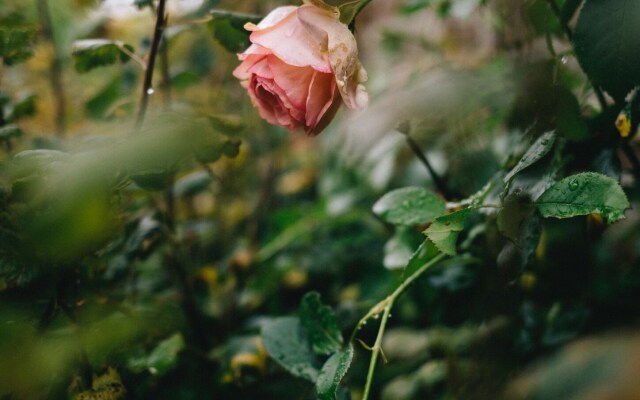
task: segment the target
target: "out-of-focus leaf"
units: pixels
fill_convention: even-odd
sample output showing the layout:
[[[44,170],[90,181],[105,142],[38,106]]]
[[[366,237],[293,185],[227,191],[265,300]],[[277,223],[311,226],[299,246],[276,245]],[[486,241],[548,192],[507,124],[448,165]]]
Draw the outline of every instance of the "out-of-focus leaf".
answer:
[[[117,61],[126,62],[130,59],[129,53],[135,52],[133,47],[120,41],[114,41],[106,39],[86,39],[77,41],[74,44],[72,54],[76,71],[80,73],[85,73],[95,68],[115,64]]]
[[[466,220],[470,213],[470,209],[467,208],[435,219],[431,226],[424,232],[427,236],[435,245],[439,250],[448,255],[456,255],[456,242],[460,233],[464,228]]]
[[[134,0],[133,3],[137,8],[141,10],[142,9],[146,7],[152,7],[153,5],[153,0]]]
[[[154,375],[163,376],[177,365],[179,353],[184,349],[185,345],[184,339],[180,333],[176,333],[170,337],[160,342],[152,352],[148,356],[129,360],[128,364],[130,369],[137,372],[144,370],[148,371]]]
[[[5,141],[9,140],[23,136],[23,131],[16,125],[11,124],[1,127],[0,128],[0,141]]]
[[[415,272],[440,253],[439,248],[435,246],[433,242],[429,239],[425,239],[424,241],[413,254],[407,265],[403,274],[403,277],[407,278]]]
[[[505,183],[509,182],[517,174],[542,158],[549,152],[555,143],[556,135],[555,130],[544,134],[537,139],[531,146],[523,156],[518,163],[504,178]]]
[[[329,306],[323,305],[320,299],[320,294],[316,292],[310,292],[303,297],[300,307],[300,321],[307,334],[313,350],[316,354],[328,355],[337,351],[341,348],[343,342],[343,338],[333,310]]]
[[[211,124],[214,129],[216,129],[222,133],[228,134],[232,134],[237,133],[241,131],[245,128],[245,124],[242,118],[238,116],[234,115],[209,115],[208,117]]]
[[[32,54],[32,46],[36,37],[37,31],[34,27],[26,25],[9,23],[11,22],[0,21],[0,57],[6,65],[11,66],[21,62],[29,58]]]
[[[594,213],[601,214],[609,224],[624,218],[624,212],[631,206],[623,190],[617,182],[609,177],[595,173],[581,173],[561,180],[544,192],[536,202],[538,208],[544,217],[569,218],[580,215],[586,215]]]
[[[120,400],[126,398],[126,389],[117,371],[113,368],[109,367],[106,373],[94,378],[92,384],[92,388],[79,394],[75,398],[75,400]]]
[[[386,194],[375,203],[373,207],[373,212],[389,223],[408,226],[428,223],[447,212],[444,202],[435,194],[425,189],[417,187],[406,187],[408,188],[397,189]]]
[[[519,196],[514,195],[510,195],[503,201],[503,207],[498,214],[497,219],[497,224],[498,228],[503,235],[515,242],[518,240],[521,225],[525,217],[526,211],[521,205]]]
[[[254,15],[230,12],[219,10],[211,10],[210,13],[213,18],[209,24],[214,36],[223,47],[230,52],[239,53],[246,49],[250,44],[248,31],[243,28],[246,23],[253,23],[257,24],[262,18],[259,16]]]
[[[138,186],[143,189],[147,191],[160,191],[166,189],[171,183],[173,176],[173,171],[161,170],[152,170],[150,171],[141,172],[131,176],[131,180]]]
[[[7,121],[11,122],[15,122],[22,118],[34,115],[36,110],[36,103],[35,105],[36,95],[30,94],[12,103],[10,103],[6,110],[7,112]]]
[[[405,268],[414,253],[415,245],[413,238],[412,231],[404,227],[398,227],[392,237],[387,242],[384,247],[385,252],[383,264],[388,269],[396,269]]]
[[[565,26],[569,24],[569,23],[584,0],[566,0],[562,7],[561,14],[561,23]]]
[[[321,370],[316,383],[316,393],[319,400],[337,400],[336,393],[341,381],[349,369],[353,358],[353,347],[350,343],[346,349],[336,352],[326,361]]]
[[[212,177],[208,172],[202,171],[197,171],[180,178],[174,185],[173,191],[177,197],[193,196],[207,189],[212,181]]]
[[[640,3],[626,0],[589,0],[584,3],[574,32],[573,39],[577,59],[584,70],[594,83],[601,86],[618,101],[622,103],[626,95],[635,87],[640,84],[640,69],[636,68],[640,61],[640,54],[637,50],[640,46],[640,24],[634,23],[640,19]]]
[[[280,365],[295,376],[300,377],[314,383],[316,382],[319,372],[316,358],[312,351],[302,327],[299,319],[294,317],[282,317],[271,320],[264,324],[262,331],[262,339],[267,353]]]

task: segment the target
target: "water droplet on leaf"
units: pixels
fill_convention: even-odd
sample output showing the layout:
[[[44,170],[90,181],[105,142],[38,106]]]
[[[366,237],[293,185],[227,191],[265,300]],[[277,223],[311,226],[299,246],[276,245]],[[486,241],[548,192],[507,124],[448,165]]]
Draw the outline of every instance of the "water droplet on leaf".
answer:
[[[579,184],[577,181],[578,180],[571,180],[569,183],[569,189],[572,191],[574,191],[578,189],[580,185]]]
[[[149,88],[146,93],[149,95],[150,95],[154,94],[155,90],[153,88]]]

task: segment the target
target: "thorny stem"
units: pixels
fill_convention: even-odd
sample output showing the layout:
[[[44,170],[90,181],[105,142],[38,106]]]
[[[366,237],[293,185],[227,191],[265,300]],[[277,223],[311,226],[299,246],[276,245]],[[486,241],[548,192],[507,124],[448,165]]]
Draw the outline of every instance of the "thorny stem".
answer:
[[[161,71],[162,81],[160,86],[162,90],[163,96],[164,109],[167,111],[171,108],[172,97],[171,92],[171,81],[169,65],[168,48],[168,44],[165,38],[160,48]]]
[[[451,195],[444,181],[437,173],[434,169],[429,161],[420,148],[416,141],[408,134],[404,133],[406,141],[411,149],[418,158],[427,169],[436,187],[441,193],[445,198],[449,199]]]
[[[370,392],[378,356],[382,349],[382,341],[386,327],[387,322],[394,304],[398,297],[405,292],[408,287],[427,270],[445,258],[445,254],[441,253],[425,264],[402,282],[394,292],[371,309],[358,323],[351,336],[350,341],[354,340],[357,331],[371,318],[376,318],[382,311],[382,317],[375,342],[372,348],[372,354],[369,367],[362,400],[367,400]]]
[[[65,120],[66,106],[66,100],[63,81],[61,52],[55,38],[53,33],[52,20],[48,0],[37,0],[37,7],[43,34],[44,37],[51,42],[54,52],[50,67],[50,82],[55,100],[55,131],[57,136],[63,136],[66,128]]]
[[[154,67],[159,47],[167,21],[167,18],[165,14],[165,8],[166,0],[159,0],[159,2],[156,13],[156,21],[151,46],[145,71],[144,81],[138,113],[135,125],[135,130],[137,131],[142,127],[148,106],[149,98],[151,93]]]

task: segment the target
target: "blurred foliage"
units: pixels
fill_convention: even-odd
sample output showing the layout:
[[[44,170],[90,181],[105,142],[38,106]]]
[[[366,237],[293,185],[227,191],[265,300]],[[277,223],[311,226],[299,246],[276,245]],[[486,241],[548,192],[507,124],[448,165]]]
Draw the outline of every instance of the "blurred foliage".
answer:
[[[290,134],[262,122],[232,72],[249,38],[242,26],[291,1],[167,0],[168,18],[150,89],[141,93],[151,45],[157,1],[132,0],[127,4],[73,0],[3,1],[0,10],[0,348],[0,399],[313,399],[361,399],[380,314],[375,305],[441,252],[447,255],[397,299],[382,342],[383,357],[372,384],[373,399],[636,399],[637,392],[640,285],[640,245],[638,131],[638,6],[619,0],[418,0],[370,1],[353,26],[369,76],[370,108],[358,115],[343,114],[317,139]],[[134,129],[141,96],[147,96],[150,104],[141,129]],[[423,152],[440,184],[411,149],[408,138]],[[326,1],[348,13],[360,2]],[[358,322],[374,307],[367,324]],[[616,128],[616,121],[624,122],[626,134]]]

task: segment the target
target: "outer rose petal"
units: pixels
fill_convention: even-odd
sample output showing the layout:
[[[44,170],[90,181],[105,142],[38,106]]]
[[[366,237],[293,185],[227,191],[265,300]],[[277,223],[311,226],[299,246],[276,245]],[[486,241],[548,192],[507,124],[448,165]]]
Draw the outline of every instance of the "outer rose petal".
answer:
[[[286,63],[293,66],[303,67],[310,66],[316,70],[327,73],[332,71],[330,64],[324,55],[323,50],[323,42],[318,40],[317,36],[311,35],[298,18],[298,12],[292,12],[276,24],[263,29],[258,26],[250,36],[251,42],[264,48],[270,51]]]
[[[336,90],[336,85],[334,75],[320,72],[316,72],[314,75],[309,88],[309,94],[306,103],[306,119],[305,123],[308,128],[311,128],[316,126],[318,122],[330,107],[333,101]]]
[[[294,106],[302,110],[305,109],[309,92],[309,88],[313,79],[315,70],[310,67],[298,67],[290,66],[274,56],[269,56],[268,61],[275,81],[278,86],[284,89],[288,98]]]
[[[333,14],[322,9],[311,5],[303,5],[298,8],[297,12],[298,18],[317,42],[326,44],[323,50],[327,52],[330,65],[335,75],[338,88],[347,107],[354,109],[361,109],[367,106],[368,97],[364,88],[361,84],[367,80],[367,76],[358,59],[357,42],[347,26],[341,23]]]

